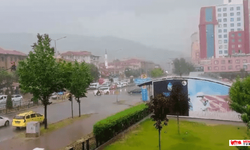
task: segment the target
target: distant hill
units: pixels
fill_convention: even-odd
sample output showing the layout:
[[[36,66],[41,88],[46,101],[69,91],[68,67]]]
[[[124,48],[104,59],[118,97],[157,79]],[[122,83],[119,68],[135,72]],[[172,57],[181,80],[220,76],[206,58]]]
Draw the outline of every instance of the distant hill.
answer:
[[[57,50],[61,52],[70,51],[90,51],[94,55],[101,56],[101,60],[103,60],[106,48],[108,55],[108,59],[111,60],[116,58],[120,59],[128,57],[137,57],[142,58],[153,61],[157,63],[161,62],[169,58],[175,58],[181,56],[181,52],[177,52],[164,49],[160,49],[149,47],[134,41],[113,37],[109,36],[105,37],[94,37],[78,35],[62,34],[50,34],[51,39],[57,39],[64,36],[67,36],[67,38],[57,41]],[[32,50],[31,46],[37,39],[35,34],[21,33],[0,33],[0,47],[7,49],[17,50],[28,54],[29,51]],[[54,46],[54,42],[52,41],[51,45]]]

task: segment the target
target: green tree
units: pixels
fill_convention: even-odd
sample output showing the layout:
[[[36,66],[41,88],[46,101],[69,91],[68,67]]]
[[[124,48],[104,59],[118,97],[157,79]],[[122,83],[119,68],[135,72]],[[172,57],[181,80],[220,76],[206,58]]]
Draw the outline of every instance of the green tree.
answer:
[[[100,75],[99,70],[94,64],[86,64],[89,66],[91,75],[93,77],[93,81],[95,82],[98,81]]]
[[[161,68],[156,68],[151,71],[151,76],[155,78],[163,76],[164,72]]]
[[[140,69],[136,69],[126,68],[124,74],[125,72],[125,75],[128,79],[131,75],[132,76],[136,78],[140,76],[141,74],[141,70]]]
[[[91,75],[91,72],[89,66],[85,63],[83,63],[79,64],[76,60],[73,66],[72,65],[72,70],[71,75],[68,81],[68,87],[66,87],[70,92],[70,93],[74,95],[79,106],[79,118],[81,115],[80,98],[85,97],[86,97],[86,94],[87,90],[86,90],[93,79]]]
[[[10,92],[14,90],[9,89],[11,90],[7,89],[6,92],[7,98],[6,105],[6,109],[12,109],[13,107],[12,98],[11,95],[14,94]]]
[[[56,92],[63,88],[64,84],[63,83],[62,77],[59,64],[53,56],[54,56],[54,48],[51,48],[50,45],[51,40],[47,34],[42,35],[38,34],[37,36],[38,40],[36,44],[35,42],[33,46],[33,51],[30,52],[26,60],[24,61],[20,61],[18,66],[17,71],[19,78],[20,88],[25,92],[30,92],[35,97],[42,101],[42,103],[44,106],[44,112],[45,118],[44,122],[45,124],[45,128],[46,130],[48,126],[47,123],[47,106],[52,103],[50,101],[49,103],[49,98],[53,92]]]
[[[154,114],[151,117],[153,121],[155,121],[154,127],[158,130],[159,138],[159,150],[161,150],[161,138],[160,134],[163,127],[163,126],[168,124],[168,121],[167,114],[169,114],[171,110],[171,101],[169,97],[166,97],[162,94],[158,94],[154,99],[151,95],[150,100],[147,104],[149,108],[149,110]]]
[[[192,64],[188,62],[186,62],[184,58],[179,58],[181,59],[176,58],[173,62],[174,66],[173,73],[174,73],[181,76],[183,75],[187,75],[191,72],[196,70],[195,69],[193,65],[194,64]]]
[[[172,103],[171,107],[173,108],[173,112],[176,113],[177,117],[178,134],[180,134],[180,128],[179,119],[179,115],[184,114],[187,112],[188,112],[189,108],[190,108],[189,103],[188,93],[187,93],[181,89],[183,88],[181,84],[179,84],[175,83],[174,85],[173,83],[172,91],[170,93],[170,99]]]

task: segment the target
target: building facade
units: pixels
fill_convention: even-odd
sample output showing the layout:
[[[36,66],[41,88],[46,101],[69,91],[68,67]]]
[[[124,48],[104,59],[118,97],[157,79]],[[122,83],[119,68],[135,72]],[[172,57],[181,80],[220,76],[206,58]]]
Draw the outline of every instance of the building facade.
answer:
[[[200,59],[200,49],[199,36],[198,32],[196,32],[192,34],[191,37],[191,44],[192,42],[191,47],[191,59],[192,63],[198,64]]]
[[[242,53],[249,54],[249,19],[248,0],[224,0],[224,4],[216,6],[202,7],[200,13],[200,23],[199,27],[200,33],[200,59],[213,58],[213,57],[217,58],[229,55],[236,53]]]
[[[97,66],[98,66],[99,62],[99,57],[101,56],[96,56],[91,54],[93,53],[86,51],[68,51],[66,52],[61,54],[61,56],[64,60],[65,59],[72,61],[76,61],[75,60],[79,62],[85,62],[90,64],[91,63]]]
[[[203,64],[204,72],[214,72],[212,73],[221,72],[238,72],[242,69],[244,69],[246,71],[250,71],[250,54],[244,55],[246,54],[234,54],[234,55],[223,57],[217,58],[213,58],[205,60],[202,60],[201,62],[202,66]]]
[[[24,53],[14,50],[7,50],[0,47],[0,68],[3,69],[7,69],[11,68],[13,62],[15,62],[15,65],[18,66],[18,62],[21,60],[25,60],[23,59],[27,58],[27,55]]]

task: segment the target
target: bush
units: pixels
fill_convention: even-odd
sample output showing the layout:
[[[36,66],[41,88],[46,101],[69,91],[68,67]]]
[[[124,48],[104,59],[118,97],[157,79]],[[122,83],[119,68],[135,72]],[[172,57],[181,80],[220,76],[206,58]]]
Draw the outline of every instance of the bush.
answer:
[[[6,108],[8,109],[12,109],[13,107],[12,99],[10,94],[7,95]]]
[[[100,143],[105,142],[112,138],[119,133],[123,131],[133,124],[141,120],[149,114],[148,106],[144,104],[140,104],[142,105],[135,106],[131,108],[125,110],[107,118],[96,123],[93,128],[93,132],[95,136],[98,140]]]

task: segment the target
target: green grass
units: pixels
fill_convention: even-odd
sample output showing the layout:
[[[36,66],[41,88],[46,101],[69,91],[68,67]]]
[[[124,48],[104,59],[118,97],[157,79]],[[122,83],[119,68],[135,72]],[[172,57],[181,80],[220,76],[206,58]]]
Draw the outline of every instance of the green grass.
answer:
[[[247,137],[246,131],[246,127],[242,127],[227,125],[208,125],[201,123],[182,121],[180,123],[180,130],[182,134],[178,135],[177,127],[177,123],[175,119],[170,119],[168,126],[164,126],[161,132],[161,150],[231,150],[229,149],[235,150],[238,148],[234,147],[229,147],[229,139],[243,139]],[[140,125],[137,129],[130,132],[121,139],[114,143],[106,147],[105,150],[158,150],[158,131],[153,127],[154,122],[148,119],[140,124]]]

